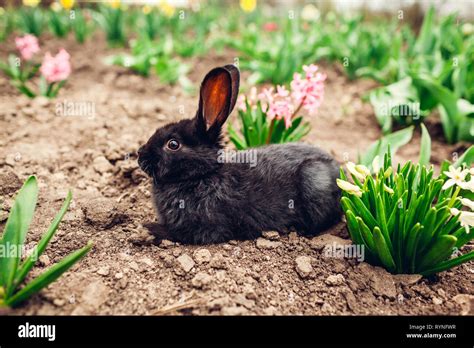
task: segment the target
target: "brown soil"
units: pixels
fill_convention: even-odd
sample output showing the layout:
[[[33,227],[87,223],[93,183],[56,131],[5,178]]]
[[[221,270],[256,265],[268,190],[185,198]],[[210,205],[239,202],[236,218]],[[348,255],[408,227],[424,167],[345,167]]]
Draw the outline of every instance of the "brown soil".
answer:
[[[197,103],[196,96],[185,95],[178,86],[161,85],[156,77],[144,78],[131,74],[124,69],[104,65],[101,59],[112,53],[100,35],[83,45],[78,45],[72,40],[43,39],[42,45],[54,51],[64,46],[71,54],[75,71],[57,99],[49,102],[42,99],[31,100],[18,94],[9,84],[4,75],[0,76],[0,177],[2,209],[0,219],[3,228],[14,194],[28,175],[35,174],[39,177],[40,192],[37,212],[29,236],[30,244],[38,240],[60,207],[68,188],[73,188],[74,200],[57,234],[31,275],[37,275],[50,265],[91,240],[95,247],[83,260],[56,282],[16,310],[12,314],[199,314],[306,314],[387,314],[469,314],[473,299],[472,262],[429,279],[413,276],[394,276],[381,269],[353,260],[324,257],[324,245],[348,242],[345,224],[341,223],[323,235],[310,239],[291,234],[286,236],[270,233],[257,240],[205,246],[188,246],[165,242],[155,245],[141,224],[155,220],[150,197],[150,183],[137,166],[135,151],[150,136],[154,129],[172,120],[193,115]],[[371,107],[361,101],[361,97],[374,83],[367,81],[348,81],[336,67],[326,64],[322,67],[328,74],[325,102],[318,116],[311,119],[313,128],[306,141],[328,149],[338,160],[353,159],[380,135]],[[233,61],[233,54],[229,53],[193,59],[190,78],[196,85],[210,67]],[[88,102],[95,106],[94,117],[56,115],[57,103],[68,102]],[[432,161],[436,164],[460,148],[447,145],[434,136]],[[401,150],[397,156],[398,160],[417,159],[420,137],[417,133],[412,143]],[[4,59],[14,46],[11,38],[0,50],[0,58]],[[435,121],[430,127],[432,133],[441,134]]]

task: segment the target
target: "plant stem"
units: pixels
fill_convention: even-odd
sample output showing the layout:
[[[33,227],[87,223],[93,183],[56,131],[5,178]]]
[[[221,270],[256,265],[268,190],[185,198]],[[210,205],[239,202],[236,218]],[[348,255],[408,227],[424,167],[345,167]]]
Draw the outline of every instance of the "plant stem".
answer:
[[[274,127],[275,122],[275,118],[273,118],[270,125],[269,132],[267,138],[265,142],[266,144],[270,144],[271,139]]]
[[[298,113],[301,109],[303,105],[306,98],[306,95],[302,100],[298,107],[296,109],[291,116],[291,119],[293,119]]]
[[[274,129],[275,119],[277,118],[273,118],[270,125],[269,132],[267,138],[265,142],[266,144],[270,144],[271,138]],[[305,96],[299,105],[292,114],[290,118],[291,119],[292,119],[298,114],[302,107],[306,98],[306,96]]]
[[[452,208],[453,205],[461,189],[458,185],[456,189],[456,190],[453,195],[451,199],[448,204],[448,208]]]

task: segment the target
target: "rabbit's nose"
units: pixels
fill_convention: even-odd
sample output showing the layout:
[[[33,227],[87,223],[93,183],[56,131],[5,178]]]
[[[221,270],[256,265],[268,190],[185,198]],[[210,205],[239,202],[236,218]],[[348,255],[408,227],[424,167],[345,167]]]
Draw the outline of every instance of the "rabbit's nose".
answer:
[[[137,152],[138,154],[139,155],[140,155],[144,152],[145,148],[145,146],[143,145],[141,146],[140,147]]]

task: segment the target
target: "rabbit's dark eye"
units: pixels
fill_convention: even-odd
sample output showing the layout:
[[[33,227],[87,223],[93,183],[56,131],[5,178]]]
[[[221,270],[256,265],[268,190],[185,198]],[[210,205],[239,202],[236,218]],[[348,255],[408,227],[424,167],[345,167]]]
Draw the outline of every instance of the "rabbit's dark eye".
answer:
[[[180,148],[180,144],[177,140],[173,139],[170,139],[167,144],[167,148],[173,151],[175,151],[179,149]]]

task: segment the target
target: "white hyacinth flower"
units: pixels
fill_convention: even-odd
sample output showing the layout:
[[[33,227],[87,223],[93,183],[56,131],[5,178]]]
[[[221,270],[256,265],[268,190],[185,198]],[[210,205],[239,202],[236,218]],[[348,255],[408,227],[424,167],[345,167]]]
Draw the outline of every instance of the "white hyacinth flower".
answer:
[[[445,183],[441,189],[445,190],[455,185],[460,186],[458,187],[464,188],[466,187],[465,178],[469,171],[466,169],[462,170],[461,168],[454,168],[453,166],[449,166],[449,171],[445,171],[444,174],[449,178]]]

